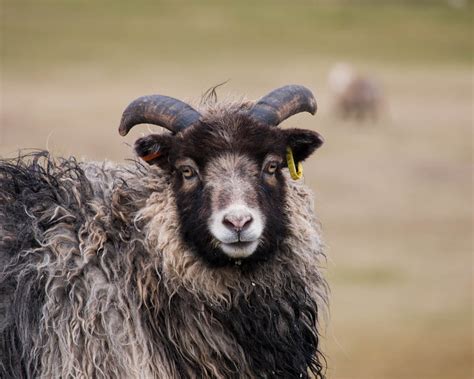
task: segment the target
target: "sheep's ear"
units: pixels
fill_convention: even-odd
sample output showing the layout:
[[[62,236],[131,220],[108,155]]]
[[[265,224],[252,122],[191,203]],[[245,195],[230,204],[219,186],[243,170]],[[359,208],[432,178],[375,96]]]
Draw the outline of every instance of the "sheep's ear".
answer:
[[[152,134],[141,138],[136,141],[134,149],[138,156],[147,163],[151,165],[157,165],[164,169],[168,169],[170,167],[169,160],[169,154],[171,149],[172,143],[172,136],[167,134]]]
[[[287,146],[291,147],[295,161],[299,162],[304,161],[308,157],[318,148],[323,144],[324,140],[322,136],[318,133],[314,131],[302,129],[288,129],[282,130],[286,137],[286,142]]]

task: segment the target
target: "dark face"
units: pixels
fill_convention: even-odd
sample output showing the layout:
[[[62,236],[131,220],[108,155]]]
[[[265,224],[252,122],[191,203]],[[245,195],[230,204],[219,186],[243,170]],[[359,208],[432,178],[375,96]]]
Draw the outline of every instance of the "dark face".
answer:
[[[219,266],[241,262],[265,261],[271,258],[278,250],[279,245],[287,235],[288,220],[285,211],[285,178],[281,173],[286,164],[286,148],[290,145],[297,161],[302,161],[323,142],[316,132],[296,129],[283,130],[275,127],[256,125],[243,115],[229,114],[213,121],[186,129],[176,135],[152,135],[139,139],[136,144],[136,150],[139,156],[146,158],[149,163],[158,165],[168,172],[171,178],[181,224],[182,237],[195,253],[211,265]]]

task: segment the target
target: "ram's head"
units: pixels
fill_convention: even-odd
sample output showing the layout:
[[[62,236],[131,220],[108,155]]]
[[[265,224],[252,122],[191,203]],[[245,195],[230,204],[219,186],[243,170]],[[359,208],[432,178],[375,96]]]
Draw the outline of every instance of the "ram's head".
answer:
[[[169,175],[175,195],[183,240],[201,257],[210,264],[220,266],[239,261],[258,261],[267,260],[277,252],[279,245],[287,235],[288,217],[285,211],[286,193],[285,176],[281,172],[288,164],[287,154],[291,151],[295,162],[302,162],[322,144],[322,137],[314,131],[298,129],[280,129],[276,127],[286,118],[301,112],[316,113],[316,102],[311,92],[302,86],[290,85],[275,90],[256,102],[232,103],[211,106],[200,113],[187,104],[169,97],[158,95],[145,96],[133,101],[124,112],[119,130],[121,135],[125,136],[134,125],[145,123],[158,125],[168,129],[171,133],[149,135],[136,141],[135,149],[139,157],[152,165],[158,165]]]

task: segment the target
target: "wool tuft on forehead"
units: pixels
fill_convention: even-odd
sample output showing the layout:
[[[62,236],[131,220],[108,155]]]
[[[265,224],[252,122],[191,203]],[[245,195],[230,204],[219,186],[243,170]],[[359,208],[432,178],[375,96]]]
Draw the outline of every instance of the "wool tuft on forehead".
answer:
[[[260,124],[250,118],[247,113],[252,104],[251,102],[238,102],[234,103],[219,103],[208,106],[200,110],[202,113],[201,124],[189,128],[183,131],[178,135],[180,155],[186,155],[204,164],[212,157],[230,151],[248,155],[257,160],[261,160],[270,152],[282,154],[285,148],[285,142],[281,131],[277,128]]]

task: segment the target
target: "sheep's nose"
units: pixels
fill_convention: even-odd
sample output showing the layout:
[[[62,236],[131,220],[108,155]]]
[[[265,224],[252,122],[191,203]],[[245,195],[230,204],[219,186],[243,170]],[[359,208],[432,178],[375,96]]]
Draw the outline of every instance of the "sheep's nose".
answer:
[[[249,227],[253,220],[252,216],[250,214],[246,213],[247,214],[228,214],[224,216],[223,220],[223,224],[229,229],[238,233],[242,232],[244,230]]]

